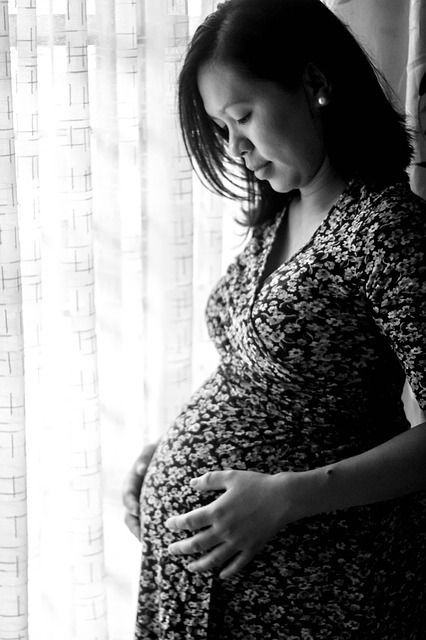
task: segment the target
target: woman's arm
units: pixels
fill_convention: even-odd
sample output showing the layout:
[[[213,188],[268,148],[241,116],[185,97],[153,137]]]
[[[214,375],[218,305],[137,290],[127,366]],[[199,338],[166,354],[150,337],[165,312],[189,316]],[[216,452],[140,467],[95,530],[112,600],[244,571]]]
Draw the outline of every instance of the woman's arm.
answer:
[[[204,572],[221,567],[220,577],[227,578],[240,571],[269,540],[288,524],[310,516],[391,499],[421,490],[426,488],[426,422],[415,427],[366,452],[323,467],[301,472],[282,472],[274,475],[238,470],[212,471],[190,482],[195,491],[222,491],[221,495],[209,504],[189,512],[171,516],[165,524],[173,531],[188,531],[193,535],[171,544],[169,552],[180,555],[202,554],[188,565],[189,570]]]
[[[421,490],[426,489],[426,422],[425,422],[363,453],[323,467],[303,472],[301,478],[306,484],[305,488],[300,487],[304,505],[300,505],[301,517],[387,500]],[[283,492],[286,485],[283,481]]]

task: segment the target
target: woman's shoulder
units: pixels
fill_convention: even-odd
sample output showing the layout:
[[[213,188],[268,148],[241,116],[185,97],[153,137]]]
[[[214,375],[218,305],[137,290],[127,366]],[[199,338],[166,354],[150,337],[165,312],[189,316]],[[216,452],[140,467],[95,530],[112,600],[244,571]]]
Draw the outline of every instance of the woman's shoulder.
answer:
[[[359,212],[367,219],[379,221],[380,219],[385,220],[398,219],[403,220],[415,216],[426,217],[426,201],[421,198],[411,190],[408,178],[402,177],[400,179],[383,187],[376,187],[363,184],[358,184],[359,194]]]
[[[366,265],[383,264],[383,259],[396,265],[415,257],[416,264],[424,264],[426,245],[426,201],[412,192],[408,180],[403,179],[394,183],[381,188],[372,188],[364,184],[355,184],[353,194],[355,205],[350,224],[349,243],[353,255],[359,259],[359,264]]]
[[[385,233],[392,233],[395,237],[414,234],[422,237],[426,236],[426,202],[411,190],[408,178],[402,178],[393,183],[380,188],[372,187],[362,183],[354,183],[353,188],[354,192],[355,210],[353,221],[353,228],[361,242],[367,237],[375,236]]]

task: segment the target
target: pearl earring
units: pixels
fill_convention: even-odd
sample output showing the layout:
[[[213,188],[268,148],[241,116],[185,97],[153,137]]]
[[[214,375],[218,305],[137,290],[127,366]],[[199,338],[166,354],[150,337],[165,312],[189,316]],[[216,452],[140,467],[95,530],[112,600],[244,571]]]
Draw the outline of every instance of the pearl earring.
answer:
[[[324,96],[320,96],[318,99],[318,105],[322,107],[327,105],[328,101],[326,97]]]

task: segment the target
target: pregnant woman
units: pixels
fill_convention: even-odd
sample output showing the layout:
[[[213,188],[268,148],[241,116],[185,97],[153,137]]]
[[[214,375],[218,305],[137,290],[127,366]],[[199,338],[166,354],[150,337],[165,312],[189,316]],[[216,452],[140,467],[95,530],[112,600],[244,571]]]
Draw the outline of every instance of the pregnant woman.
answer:
[[[127,481],[124,498],[129,526],[142,539],[142,560],[136,629],[136,639],[191,640],[422,640],[426,626],[426,422],[409,429],[400,396],[406,376],[422,409],[426,408],[426,241],[426,206],[410,189],[405,171],[411,160],[411,146],[403,118],[392,104],[384,82],[347,28],[318,0],[231,0],[220,5],[197,30],[187,53],[179,79],[180,120],[187,150],[200,174],[219,193],[240,199],[242,180],[246,188],[245,209],[249,240],[210,294],[206,315],[210,335],[220,355],[220,365],[190,399],[159,442],[138,459]]]

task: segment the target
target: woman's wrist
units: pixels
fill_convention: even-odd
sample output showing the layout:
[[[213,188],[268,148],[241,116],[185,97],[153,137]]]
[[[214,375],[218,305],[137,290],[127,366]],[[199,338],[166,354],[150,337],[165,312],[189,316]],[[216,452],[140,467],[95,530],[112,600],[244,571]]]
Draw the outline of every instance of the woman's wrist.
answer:
[[[300,472],[283,472],[275,475],[278,495],[280,518],[283,526],[296,521],[325,512],[333,510],[330,503],[330,474],[327,467]]]

